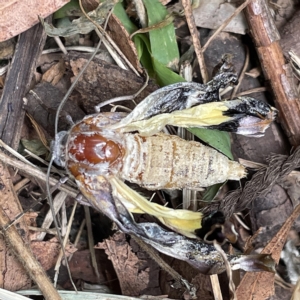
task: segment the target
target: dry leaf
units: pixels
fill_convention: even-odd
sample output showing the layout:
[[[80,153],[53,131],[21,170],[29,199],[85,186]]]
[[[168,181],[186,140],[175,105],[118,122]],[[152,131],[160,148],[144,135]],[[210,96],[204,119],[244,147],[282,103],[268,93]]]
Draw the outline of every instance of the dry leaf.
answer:
[[[149,270],[142,270],[141,267],[143,265],[143,261],[138,259],[138,258],[132,251],[132,249],[126,240],[125,234],[121,232],[116,232],[114,236],[109,239],[105,240],[103,243],[99,243],[97,247],[98,248],[104,249],[109,258],[113,264],[118,277],[123,295],[134,296],[138,296],[148,286],[149,280]]]
[[[252,273],[247,272],[237,289],[236,292],[237,299],[242,300],[262,300],[267,298],[274,294],[274,284],[275,274],[266,272]],[[285,243],[288,234],[291,227],[293,223],[300,213],[300,205],[298,205],[290,216],[283,225],[279,231],[266,246],[261,253],[268,254],[272,254],[273,259],[278,263],[280,258],[280,254]]]
[[[8,1],[4,0],[0,0],[0,10],[1,14],[0,25],[0,41],[4,41],[13,37],[23,32],[39,22],[38,16],[44,18],[50,15],[56,11],[64,5],[70,1],[68,0],[43,0],[45,1],[35,0],[22,1],[14,0]]]
[[[112,15],[109,20],[108,24],[109,28],[109,34],[118,46],[122,51],[125,56],[131,63],[134,67],[137,70],[141,73],[142,73],[142,69],[141,69],[137,52],[135,45],[131,39],[129,34],[119,19],[113,14]]]
[[[42,266],[45,270],[48,270],[53,267],[56,263],[61,247],[56,237],[55,237],[48,241],[32,241],[31,243],[31,247],[34,254]],[[68,243],[65,248],[66,255],[67,257],[71,254],[77,251],[77,250],[72,244]]]
[[[63,76],[65,72],[65,64],[63,60],[62,59],[54,65],[44,73],[42,77],[42,81],[46,81],[50,83],[55,86],[60,80]]]

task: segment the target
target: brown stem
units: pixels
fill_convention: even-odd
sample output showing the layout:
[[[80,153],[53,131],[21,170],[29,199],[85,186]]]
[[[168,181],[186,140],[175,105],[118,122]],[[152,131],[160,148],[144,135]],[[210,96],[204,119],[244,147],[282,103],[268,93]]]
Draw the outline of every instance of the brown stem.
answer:
[[[299,98],[294,89],[292,82],[289,78],[289,65],[285,63],[284,57],[279,42],[280,37],[268,8],[267,4],[265,0],[253,0],[247,7],[245,10],[245,15],[248,21],[250,32],[254,40],[264,73],[266,79],[269,83],[272,89],[274,96],[274,101],[276,106],[279,111],[279,119],[284,130],[290,142],[294,146],[300,145],[300,109]]]
[[[202,52],[200,41],[200,35],[196,27],[195,21],[192,12],[191,0],[182,0],[182,3],[184,10],[187,22],[191,35],[196,55],[199,63],[201,75],[202,77],[203,83],[207,83],[209,80],[209,78],[207,70],[205,63],[203,51]]]
[[[6,225],[10,223],[10,220],[1,205],[0,208],[0,224],[1,232],[4,237],[6,242],[10,245],[11,249],[15,254],[15,255],[25,268],[30,276],[36,283],[41,291],[46,300],[60,300],[61,298],[57,291],[49,279],[41,266],[36,259],[32,253],[30,248],[26,244],[18,232],[15,226],[10,226],[5,230]],[[0,198],[8,198],[11,202],[18,201],[17,197],[12,188],[12,184],[10,180],[10,175],[6,167],[1,164],[1,170],[2,168],[0,179],[3,185],[0,191]]]

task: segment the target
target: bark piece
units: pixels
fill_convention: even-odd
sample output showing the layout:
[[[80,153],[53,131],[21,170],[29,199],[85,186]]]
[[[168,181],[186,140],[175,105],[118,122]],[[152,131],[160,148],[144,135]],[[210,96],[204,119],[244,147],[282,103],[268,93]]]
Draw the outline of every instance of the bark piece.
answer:
[[[90,64],[85,72],[78,82],[75,88],[82,96],[82,105],[87,112],[88,113],[95,113],[94,107],[104,101],[116,97],[135,94],[144,84],[144,78],[136,76],[133,72],[124,70],[114,65],[109,64],[99,59],[94,59]],[[66,59],[68,60],[74,74],[76,77],[87,61],[87,56],[82,54],[73,53],[71,52]],[[159,87],[150,81],[149,85],[146,88],[135,100],[137,103]],[[132,109],[135,107],[132,101],[121,101],[114,104],[123,105]],[[107,109],[102,111],[108,111],[111,107],[107,105]]]
[[[31,80],[35,69],[35,65],[45,43],[46,36],[41,25],[37,25],[24,33],[20,36],[10,68],[7,76],[0,103],[0,137],[5,143],[14,148],[18,148],[20,133],[24,115],[22,111],[23,99],[24,95],[28,92]]]
[[[254,40],[264,73],[266,79],[272,88],[274,95],[274,99],[276,106],[279,111],[279,118],[285,132],[291,144],[295,146],[300,144],[300,101],[294,90],[294,88],[288,77],[287,68],[279,41],[280,37],[272,18],[265,0],[253,0],[247,7],[245,11],[245,15],[248,21],[249,27]]]

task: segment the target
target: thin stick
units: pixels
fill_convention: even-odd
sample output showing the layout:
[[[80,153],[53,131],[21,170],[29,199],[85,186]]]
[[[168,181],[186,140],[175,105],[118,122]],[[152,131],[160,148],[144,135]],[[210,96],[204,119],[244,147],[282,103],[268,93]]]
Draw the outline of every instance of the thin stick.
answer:
[[[12,249],[18,259],[25,268],[30,276],[36,283],[43,294],[44,298],[48,300],[57,300],[61,299],[57,291],[54,287],[43,269],[36,259],[27,245],[19,234],[15,226],[11,226],[5,229],[6,225],[10,223],[10,220],[5,213],[1,206],[0,209],[0,224],[1,232],[4,237],[6,242],[10,245],[10,249]],[[4,190],[6,194],[5,197],[10,198],[10,202],[16,201],[17,203],[17,199],[12,199],[17,197],[13,190],[8,187],[13,184],[9,183],[10,180],[10,176],[7,168],[3,166],[4,171],[1,175],[1,181],[7,186],[0,191],[0,195],[3,196]]]
[[[68,224],[66,234],[64,238],[63,244],[58,258],[54,269],[55,270],[54,281],[55,286],[56,286],[57,278],[58,278],[59,270],[61,263],[61,261],[63,257],[66,259],[66,257],[64,249],[66,246],[69,236],[71,230],[71,226],[73,221],[76,209],[78,203],[79,202],[75,201]],[[66,265],[68,265],[67,261],[66,260]]]
[[[217,35],[231,22],[233,18],[237,16],[252,0],[246,0],[243,4],[238,7],[230,17],[226,20],[225,21],[213,34],[207,41],[203,47],[202,50],[202,52],[205,52],[210,43],[214,40]]]
[[[85,206],[84,205],[85,218],[86,222],[86,226],[88,234],[88,242],[89,248],[91,255],[91,259],[93,268],[97,277],[98,281],[100,280],[100,276],[97,263],[94,246],[95,245],[93,235],[92,229],[92,225],[89,207]]]
[[[231,99],[233,99],[236,95],[241,83],[242,82],[249,64],[249,49],[246,45],[245,49],[246,47],[246,55],[245,60],[242,71],[241,71],[238,81],[238,83],[234,88],[231,95]]]
[[[53,201],[53,203],[55,215],[57,214],[59,210],[62,206],[67,196],[67,194],[63,192],[59,192],[55,197]],[[53,211],[49,210],[46,215],[42,224],[41,228],[45,229],[49,229],[53,221],[54,215],[53,217],[52,212]],[[41,232],[37,235],[36,240],[42,241],[44,238],[46,234],[46,232]]]
[[[65,47],[61,41],[59,36],[54,36],[54,38],[61,51],[62,51],[66,56],[68,52],[67,51]]]
[[[200,35],[197,29],[194,18],[192,12],[192,8],[191,1],[189,0],[182,0],[182,3],[184,10],[187,22],[191,35],[196,55],[198,60],[203,83],[207,83],[209,80],[209,78],[205,62],[203,53],[205,52],[201,49],[200,39]]]
[[[239,97],[255,93],[258,93],[267,91],[267,88],[265,87],[257,87],[259,88],[255,88],[245,91],[242,92],[237,94],[236,97]]]
[[[4,152],[0,151],[0,161],[4,162],[5,164],[17,169],[21,170],[22,173],[27,175],[41,180],[45,183],[47,181],[46,174],[40,170],[36,167],[20,161],[5,154]],[[74,198],[78,195],[78,191],[64,184],[59,185],[60,181],[50,176],[49,181],[50,185],[53,186],[57,185],[59,190],[66,192],[68,195]]]
[[[20,192],[30,181],[30,179],[29,178],[25,178],[21,180],[21,181],[14,185],[14,189],[16,193]]]
[[[211,283],[214,296],[214,300],[223,300],[222,294],[219,281],[218,276],[217,274],[212,274],[214,275],[210,275],[210,279]]]
[[[74,245],[75,249],[76,248],[79,241],[85,225],[86,224],[86,220],[84,218],[81,223],[80,227],[78,231],[73,245]],[[69,256],[68,260],[71,261],[72,257],[73,257],[73,253]]]
[[[105,29],[107,25],[107,21],[103,29],[98,23],[97,23],[92,19],[90,17],[85,11],[82,5],[82,0],[79,0],[79,4],[82,11],[86,18],[90,20],[96,27],[95,32],[96,30],[97,35],[99,35],[101,41],[104,37],[107,41],[114,49],[126,63],[129,68],[138,76],[140,77],[140,75],[139,73],[133,66],[127,58],[115,43],[106,32]],[[109,17],[113,10],[114,9],[112,9],[107,19],[108,22]]]

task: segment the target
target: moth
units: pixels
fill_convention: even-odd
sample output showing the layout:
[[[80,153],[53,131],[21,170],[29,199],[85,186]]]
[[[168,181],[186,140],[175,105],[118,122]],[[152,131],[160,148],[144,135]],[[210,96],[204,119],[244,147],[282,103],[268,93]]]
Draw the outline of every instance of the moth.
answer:
[[[149,201],[127,185],[126,181],[135,183],[149,190],[190,188],[197,189],[225,181],[229,179],[238,180],[246,176],[246,172],[243,166],[211,148],[194,141],[186,141],[176,136],[165,134],[160,131],[167,125],[186,127],[200,127],[215,128],[250,135],[262,135],[276,115],[276,110],[264,102],[248,97],[243,97],[228,101],[210,102],[214,97],[218,97],[219,85],[216,89],[214,84],[205,85],[206,91],[200,86],[181,83],[156,91],[141,102],[130,114],[118,113],[100,113],[88,116],[73,126],[67,134],[61,137],[61,160],[75,180],[86,200],[83,204],[88,204],[110,217],[124,232],[136,235],[162,252],[191,262],[190,255],[196,256],[192,265],[203,269],[203,263],[212,272],[219,272],[224,266],[213,248],[204,256],[198,241],[189,240],[197,237],[195,232],[201,225],[202,213],[179,209],[175,210]],[[174,232],[169,232],[155,224],[136,224],[131,213],[149,213]],[[204,93],[216,93],[209,101],[199,100]],[[178,245],[184,246],[182,250],[178,251]],[[233,80],[231,76],[225,85]],[[238,261],[231,259],[235,265]],[[214,267],[206,264],[210,262]]]

